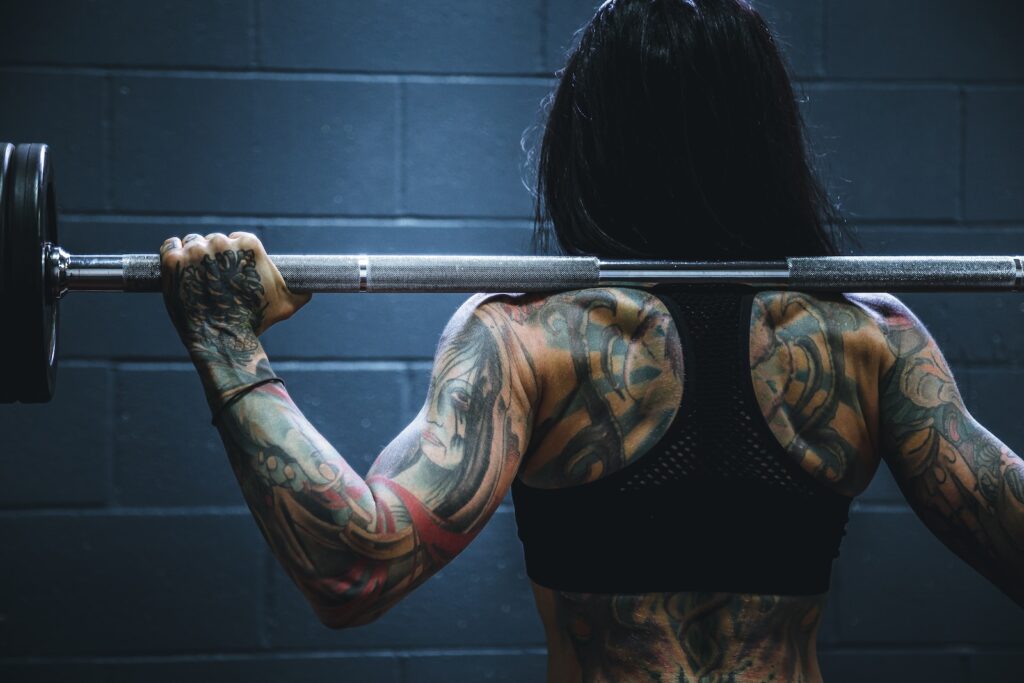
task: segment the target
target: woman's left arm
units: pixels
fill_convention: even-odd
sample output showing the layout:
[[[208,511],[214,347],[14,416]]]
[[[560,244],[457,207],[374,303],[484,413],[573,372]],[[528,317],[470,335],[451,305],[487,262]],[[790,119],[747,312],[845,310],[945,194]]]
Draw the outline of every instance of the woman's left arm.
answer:
[[[303,416],[281,383],[271,382],[243,391],[254,383],[275,377],[257,335],[275,322],[290,316],[306,301],[291,294],[254,236],[237,233],[191,238],[183,246],[169,240],[162,249],[166,304],[199,372],[236,477],[254,517],[277,558],[309,600],[322,623],[337,628],[370,622],[453,559],[481,530],[507,492],[528,442],[538,387],[510,320],[484,297],[471,297],[449,322],[438,346],[427,401],[416,417],[382,452],[364,480]]]

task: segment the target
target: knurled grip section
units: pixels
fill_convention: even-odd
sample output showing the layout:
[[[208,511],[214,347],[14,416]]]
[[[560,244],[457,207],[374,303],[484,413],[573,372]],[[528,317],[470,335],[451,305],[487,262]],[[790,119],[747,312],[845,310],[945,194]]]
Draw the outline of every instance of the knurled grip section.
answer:
[[[123,254],[121,258],[122,274],[125,292],[157,292],[161,290],[160,256],[156,255],[142,254]]]
[[[947,291],[966,290],[1019,291],[1024,285],[1024,271],[1020,257],[990,256],[948,257],[912,256],[890,257],[863,256],[859,257],[830,257],[792,258],[788,260],[790,271],[788,287],[797,290],[803,288],[825,291]]]
[[[318,292],[513,292],[576,289],[598,285],[599,263],[597,259],[572,257],[379,255],[279,255],[271,257],[289,288],[295,293]],[[159,255],[126,254],[121,257],[125,292],[155,292],[161,289]]]
[[[368,256],[366,274],[366,292],[519,292],[576,289],[596,286],[599,278],[599,263],[597,259],[572,257],[460,256],[435,257],[422,255],[409,256]]]
[[[290,290],[296,293],[341,292],[359,292],[359,257],[354,255],[299,255],[297,256],[274,256],[270,259],[275,263]]]

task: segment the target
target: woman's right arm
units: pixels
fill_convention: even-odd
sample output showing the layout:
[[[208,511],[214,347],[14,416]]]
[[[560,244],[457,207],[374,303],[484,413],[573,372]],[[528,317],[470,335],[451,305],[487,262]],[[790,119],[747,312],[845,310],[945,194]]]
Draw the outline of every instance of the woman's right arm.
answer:
[[[894,297],[884,297],[880,323],[888,347],[881,366],[880,395],[880,429],[883,455],[911,507],[940,540],[1024,608],[1024,461],[974,419],[967,410],[943,355],[922,323]]]

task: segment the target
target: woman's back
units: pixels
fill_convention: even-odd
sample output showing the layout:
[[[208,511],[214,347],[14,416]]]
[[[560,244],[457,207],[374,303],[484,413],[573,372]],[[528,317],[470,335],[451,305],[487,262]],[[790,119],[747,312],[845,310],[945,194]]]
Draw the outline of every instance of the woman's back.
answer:
[[[533,436],[513,491],[535,594],[548,637],[551,681],[699,680],[707,676],[744,680],[818,680],[814,641],[825,600],[818,576],[807,570],[807,558],[824,567],[824,586],[833,552],[828,534],[837,546],[849,499],[865,488],[878,465],[879,370],[887,347],[872,304],[852,297],[821,299],[802,293],[770,292],[749,295],[739,317],[693,319],[677,304],[688,295],[605,288],[500,301],[506,315],[520,324],[542,391]],[[748,356],[731,362],[758,411],[763,430],[749,433],[775,440],[773,456],[781,461],[741,475],[717,471],[713,463],[738,458],[724,451],[690,453],[674,484],[629,492],[627,482],[647,482],[644,472],[664,470],[653,459],[679,458],[681,444],[709,423],[736,420],[749,404],[736,403],[737,415],[703,415],[699,422],[686,422],[687,413],[700,412],[702,396],[714,402],[714,377],[700,368],[701,352],[722,373],[721,346],[738,331],[748,343],[731,345]],[[740,459],[758,456],[731,433],[701,436],[700,443],[735,443]],[[778,507],[802,510],[806,518],[781,525]],[[699,330],[709,322],[721,327],[727,318],[739,323],[723,335],[721,329]],[[698,296],[706,311],[713,292]],[[832,515],[833,523],[822,528],[820,518]],[[802,545],[818,555],[803,557]],[[700,498],[697,508],[682,498]],[[779,575],[789,565],[792,576]]]

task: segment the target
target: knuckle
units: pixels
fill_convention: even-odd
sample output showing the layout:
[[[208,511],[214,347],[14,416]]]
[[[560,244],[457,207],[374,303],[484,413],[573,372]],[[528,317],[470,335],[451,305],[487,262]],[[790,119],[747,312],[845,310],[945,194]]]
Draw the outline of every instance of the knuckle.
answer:
[[[256,251],[258,253],[263,253],[264,249],[262,243],[255,235],[247,234],[246,236],[239,239],[239,244],[245,248]]]
[[[193,240],[183,245],[182,250],[189,260],[193,260],[197,259],[206,253],[208,244],[205,241]]]

